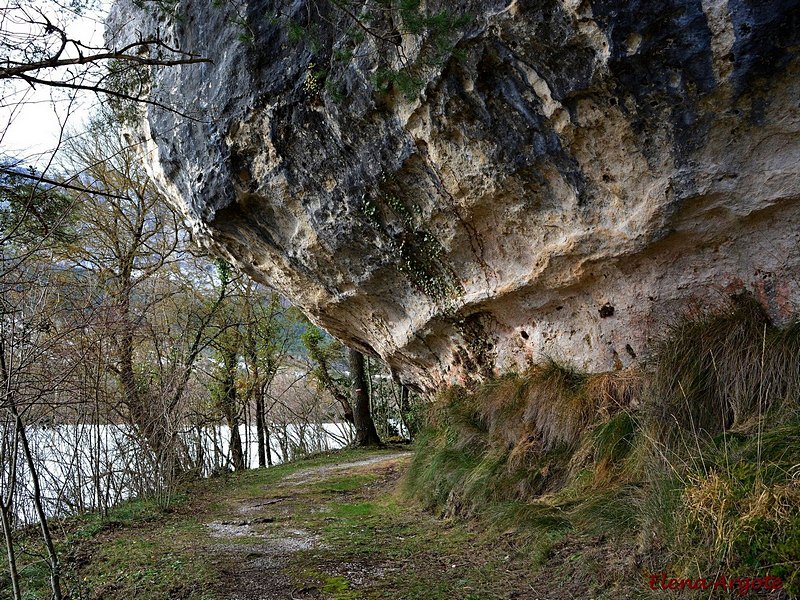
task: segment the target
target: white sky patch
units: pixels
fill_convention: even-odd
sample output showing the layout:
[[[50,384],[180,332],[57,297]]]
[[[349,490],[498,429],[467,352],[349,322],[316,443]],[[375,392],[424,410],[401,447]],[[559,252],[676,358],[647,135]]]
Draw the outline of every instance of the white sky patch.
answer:
[[[93,107],[97,106],[104,99],[91,92],[60,89],[42,85],[34,87],[20,80],[6,80],[0,84],[0,156],[19,160],[43,170],[51,163],[58,165],[58,158],[56,154],[60,136],[81,130],[81,124],[86,121]],[[39,9],[55,24],[64,27],[69,38],[77,40],[87,46],[103,46],[104,19],[109,9],[109,0],[97,0],[92,8],[79,15],[60,7],[58,2],[51,0],[22,0],[26,8]],[[25,35],[27,29],[21,24],[6,16],[0,24],[6,33]],[[42,78],[59,79],[58,70],[42,70],[39,74]],[[78,56],[76,50],[68,45],[63,58]],[[10,0],[1,0],[6,11],[13,12]]]

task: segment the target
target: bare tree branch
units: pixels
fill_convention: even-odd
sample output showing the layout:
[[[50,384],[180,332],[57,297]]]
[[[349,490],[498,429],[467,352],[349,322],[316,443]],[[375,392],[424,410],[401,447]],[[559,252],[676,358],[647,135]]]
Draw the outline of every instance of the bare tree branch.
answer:
[[[87,64],[110,60],[115,60],[131,62],[146,66],[172,66],[186,64],[207,63],[213,61],[198,55],[172,49],[159,40],[153,38],[130,44],[122,49],[98,53],[86,56],[82,55],[75,58],[60,58],[64,48],[60,48],[54,57],[32,63],[23,63],[6,59],[7,67],[0,69],[0,79],[19,77],[29,72],[44,69],[54,69],[62,67]],[[178,53],[182,58],[169,59],[151,58],[129,53],[135,49],[145,51],[152,45]],[[76,46],[86,47],[75,41]]]

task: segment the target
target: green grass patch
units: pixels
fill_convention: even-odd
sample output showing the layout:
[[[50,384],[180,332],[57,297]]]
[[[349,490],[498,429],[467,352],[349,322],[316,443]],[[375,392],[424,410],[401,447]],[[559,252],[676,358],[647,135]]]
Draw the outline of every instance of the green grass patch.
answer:
[[[204,557],[187,548],[195,539],[181,535],[173,528],[166,528],[144,539],[127,536],[103,541],[88,567],[82,573],[82,588],[97,597],[158,599],[174,597],[212,598],[209,590],[214,579],[214,572]]]
[[[359,598],[359,594],[350,589],[350,584],[348,580],[341,576],[334,576],[332,577],[324,577],[322,581],[322,585],[321,589],[323,593],[330,595],[331,600],[354,600]]]
[[[374,504],[369,502],[361,502],[363,503],[345,504],[333,504],[333,512],[336,517],[342,519],[359,519],[363,517],[375,515],[376,513],[376,508]]]

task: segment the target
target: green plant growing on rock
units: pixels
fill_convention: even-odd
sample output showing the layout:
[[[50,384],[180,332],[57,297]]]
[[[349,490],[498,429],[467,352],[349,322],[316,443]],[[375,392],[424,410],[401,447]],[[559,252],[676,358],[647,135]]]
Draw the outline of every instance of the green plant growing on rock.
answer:
[[[246,3],[241,0],[212,0],[211,4],[214,8],[223,9],[226,5],[230,6],[234,16],[228,17],[228,22],[240,31],[237,37],[238,41],[248,46],[253,46],[255,43],[255,31],[246,14]]]
[[[378,69],[371,79],[377,92],[387,94],[395,90],[406,100],[410,102],[416,99],[426,84],[426,73],[429,69],[440,67],[452,56],[462,60],[464,54],[456,52],[455,41],[460,31],[470,23],[471,19],[469,15],[457,15],[445,10],[429,15],[425,13],[420,2],[416,0],[401,0],[396,8],[402,24],[398,36],[401,40],[403,35],[411,35],[423,38],[421,48],[415,60],[411,61],[401,54],[400,67],[384,66]]]
[[[374,223],[379,224],[381,223],[377,217],[378,215],[378,208],[376,204],[373,199],[369,197],[365,197],[360,207],[362,213]]]
[[[427,70],[444,64],[449,57],[458,55],[455,45],[460,33],[471,21],[471,17],[446,9],[431,12],[420,0],[369,0],[365,3],[348,0],[332,0],[329,9],[321,4],[315,5],[316,10],[299,15],[279,12],[277,22],[283,24],[289,42],[296,45],[306,43],[315,60],[329,62],[329,71],[340,73],[357,59],[369,58],[378,65],[370,81],[379,94],[391,94],[395,89],[408,101],[415,99],[425,84]],[[413,61],[405,55],[403,36],[414,36],[420,40],[419,51]],[[331,25],[343,29],[342,34],[335,35],[326,42],[324,32],[312,18],[316,14],[325,23],[324,29],[330,31]],[[324,88],[331,99],[340,103],[341,87],[336,85]]]
[[[326,78],[324,89],[328,95],[335,103],[340,104],[347,98],[347,94],[346,90],[342,84]]]
[[[308,64],[305,80],[303,84],[303,89],[308,98],[312,100],[317,99],[322,91],[327,88],[327,83],[326,79],[327,73],[323,70],[317,68],[314,62]]]
[[[463,288],[450,267],[447,263],[445,250],[434,234],[422,224],[422,210],[417,204],[402,200],[397,189],[402,187],[401,183],[393,173],[385,173],[379,177],[379,191],[373,195],[365,196],[360,205],[360,210],[367,218],[371,226],[391,239],[398,258],[397,269],[406,276],[414,287],[437,302],[447,304],[463,292]],[[402,233],[398,236],[390,231],[395,230],[398,225],[402,227]]]
[[[399,261],[398,270],[407,276],[414,286],[425,294],[438,302],[443,302],[456,296],[462,291],[460,284],[444,262],[444,249],[435,237],[429,232],[425,230],[417,230],[409,233],[408,237],[402,240],[399,247]]]
[[[300,42],[304,37],[306,32],[305,28],[294,20],[290,19],[287,25],[287,37],[289,41],[296,44]]]
[[[415,75],[412,69],[408,68],[394,69],[386,67],[378,70],[372,77],[372,83],[377,91],[383,93],[387,93],[396,88],[406,100],[413,101],[419,94],[424,84],[424,80],[420,77]]]

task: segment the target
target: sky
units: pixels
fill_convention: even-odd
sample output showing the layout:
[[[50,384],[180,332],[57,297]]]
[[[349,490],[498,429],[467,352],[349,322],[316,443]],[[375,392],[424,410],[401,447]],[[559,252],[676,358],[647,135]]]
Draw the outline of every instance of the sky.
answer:
[[[2,99],[0,103],[0,156],[21,159],[28,165],[44,168],[48,164],[58,145],[58,140],[64,124],[67,132],[79,132],[81,123],[85,122],[91,110],[99,101],[96,95],[86,92],[68,92],[43,86],[33,89],[24,82],[6,80],[0,88]],[[100,46],[103,42],[103,20],[108,11],[108,0],[99,0],[81,16],[60,8],[57,0],[20,0],[26,8],[38,8],[55,23],[63,23],[69,37],[91,45]],[[24,27],[7,16],[10,12],[13,16],[15,0],[0,0],[0,5],[4,10],[0,28],[4,36],[16,33],[24,33]],[[59,161],[56,155],[55,165]]]

